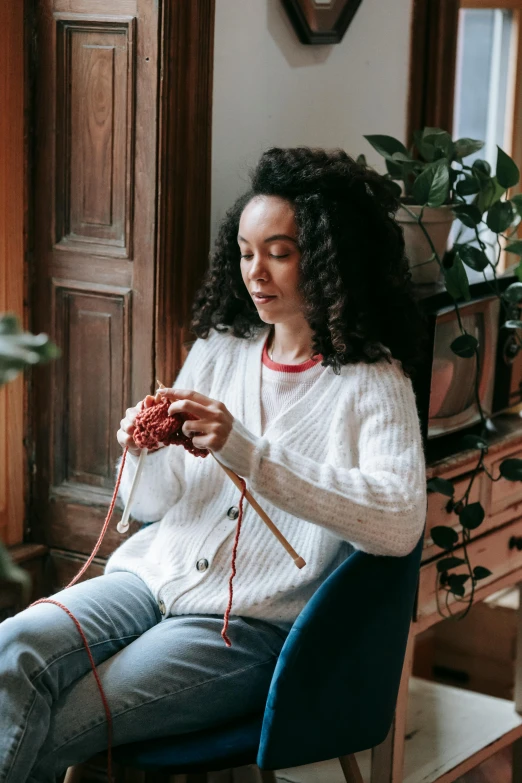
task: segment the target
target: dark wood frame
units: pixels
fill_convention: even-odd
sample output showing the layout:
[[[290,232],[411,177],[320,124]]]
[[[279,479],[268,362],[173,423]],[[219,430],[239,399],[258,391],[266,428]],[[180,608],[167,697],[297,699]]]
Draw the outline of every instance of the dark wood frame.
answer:
[[[163,49],[160,54],[163,65],[163,77],[160,96],[159,180],[160,184],[158,218],[156,335],[155,344],[156,357],[155,374],[167,386],[173,382],[186,356],[186,345],[194,339],[189,330],[192,300],[207,268],[210,237],[211,154],[212,104],[215,0],[191,0],[191,2],[164,2],[162,15]]]
[[[453,123],[453,109],[458,27],[459,0],[414,0],[411,33],[410,64],[410,87],[408,107],[407,136],[407,143],[411,144],[414,131],[427,127],[437,127],[451,132]]]
[[[337,21],[329,30],[318,32],[313,30],[310,26],[303,6],[308,6],[311,4],[306,0],[281,0],[295,29],[301,43],[309,45],[314,44],[326,45],[339,43],[342,39],[354,17],[362,1],[363,0],[345,0],[345,5]],[[321,9],[317,9],[316,14],[322,14]]]

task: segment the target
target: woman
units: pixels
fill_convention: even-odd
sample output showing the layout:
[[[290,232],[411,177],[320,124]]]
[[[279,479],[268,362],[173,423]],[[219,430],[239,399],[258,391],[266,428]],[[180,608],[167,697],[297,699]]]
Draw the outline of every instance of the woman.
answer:
[[[118,548],[108,562],[104,576],[75,586],[55,597],[79,619],[88,639],[112,714],[115,744],[205,728],[263,708],[276,660],[292,622],[320,584],[355,547],[377,555],[405,556],[413,549],[423,529],[426,503],[424,462],[419,425],[410,377],[419,358],[423,324],[412,296],[402,234],[392,216],[398,204],[384,179],[340,152],[300,149],[266,151],[253,175],[251,191],[238,201],[223,221],[208,277],[195,301],[193,329],[198,338],[174,386],[126,411],[117,439],[130,453],[120,491],[126,501],[139,452],[133,439],[136,412],[167,396],[170,411],[193,415],[182,427],[198,448],[211,450],[220,461],[243,477],[275,523],[308,565],[299,571],[250,506],[246,507],[234,586],[234,613],[228,630],[233,646],[227,649],[221,637],[239,493],[214,460],[197,458],[177,447],[162,447],[148,455],[131,514],[147,525]],[[0,782],[54,781],[54,775],[102,750],[108,741],[105,714],[83,645],[72,621],[59,607],[44,604],[28,609],[0,626],[0,683],[4,691],[0,721]]]

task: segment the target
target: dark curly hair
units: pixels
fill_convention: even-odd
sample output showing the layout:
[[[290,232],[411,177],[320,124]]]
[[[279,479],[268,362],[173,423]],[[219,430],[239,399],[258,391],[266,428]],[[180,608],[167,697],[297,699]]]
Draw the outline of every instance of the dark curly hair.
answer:
[[[323,365],[330,365],[337,374],[342,365],[363,361],[369,363],[392,356],[400,361],[406,375],[413,376],[422,356],[426,330],[423,314],[416,300],[405,253],[403,232],[393,217],[400,203],[387,180],[370,168],[355,161],[342,150],[329,151],[305,148],[280,149],[272,148],[264,153],[251,176],[251,189],[236,201],[222,222],[207,275],[194,301],[191,328],[198,337],[206,338],[210,330],[231,331],[237,337],[252,337],[264,326],[242,280],[237,235],[242,211],[252,198],[259,196],[278,196],[288,201],[294,209],[298,243],[301,254],[299,288],[305,302],[305,316],[313,332],[313,354],[323,354]]]

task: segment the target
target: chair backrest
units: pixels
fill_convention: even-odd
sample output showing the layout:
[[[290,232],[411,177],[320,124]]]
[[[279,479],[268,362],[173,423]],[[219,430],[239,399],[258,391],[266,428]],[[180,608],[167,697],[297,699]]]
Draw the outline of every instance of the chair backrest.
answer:
[[[392,723],[412,616],[424,538],[423,534],[412,553],[404,557],[374,556],[358,551],[350,555],[322,584],[297,618],[284,644],[272,680],[265,709],[257,763],[263,769],[279,769],[327,760],[373,747],[385,739]]]

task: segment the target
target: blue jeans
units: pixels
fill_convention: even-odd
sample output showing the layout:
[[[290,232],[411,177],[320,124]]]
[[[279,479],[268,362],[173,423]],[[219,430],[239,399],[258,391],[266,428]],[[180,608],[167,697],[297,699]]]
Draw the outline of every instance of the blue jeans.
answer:
[[[229,631],[232,647],[228,649],[221,637],[223,616],[207,615],[163,617],[153,597],[143,581],[131,573],[117,572],[81,583],[54,596],[77,617],[87,637],[113,718],[113,745],[207,728],[263,709],[277,658],[287,633],[268,622],[238,617],[230,619]],[[27,609],[0,624],[0,782],[5,783],[55,783],[55,777],[68,767],[86,760],[107,747],[107,724],[103,705],[82,640],[72,620],[62,609],[48,603]]]

